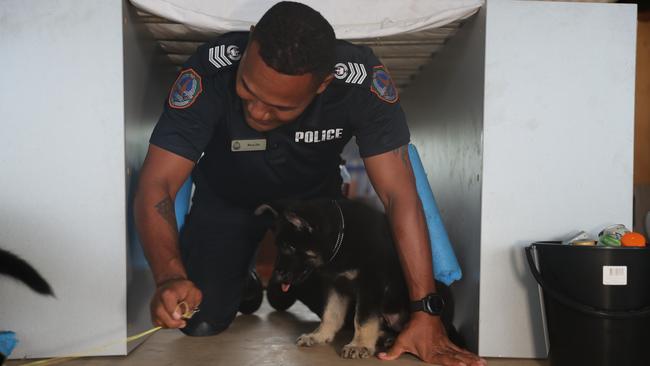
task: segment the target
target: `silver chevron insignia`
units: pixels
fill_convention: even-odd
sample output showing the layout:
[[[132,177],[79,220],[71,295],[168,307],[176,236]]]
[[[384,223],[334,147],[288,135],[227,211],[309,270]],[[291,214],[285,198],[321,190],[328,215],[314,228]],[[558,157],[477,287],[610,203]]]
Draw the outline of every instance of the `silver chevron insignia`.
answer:
[[[363,64],[348,62],[349,70],[349,75],[345,81],[347,83],[351,83],[362,84],[365,79],[367,75],[365,67]]]
[[[232,62],[226,56],[226,45],[220,45],[209,49],[209,62],[213,64],[217,68],[224,67],[228,65],[232,65]]]

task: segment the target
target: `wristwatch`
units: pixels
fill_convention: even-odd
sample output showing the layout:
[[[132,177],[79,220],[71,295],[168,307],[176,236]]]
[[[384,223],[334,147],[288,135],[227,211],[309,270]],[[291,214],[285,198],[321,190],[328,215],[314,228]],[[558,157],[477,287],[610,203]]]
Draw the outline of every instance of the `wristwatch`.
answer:
[[[419,300],[413,301],[411,302],[409,307],[411,312],[423,311],[431,315],[439,315],[442,313],[445,303],[442,297],[438,294],[434,293],[430,293],[425,297]]]

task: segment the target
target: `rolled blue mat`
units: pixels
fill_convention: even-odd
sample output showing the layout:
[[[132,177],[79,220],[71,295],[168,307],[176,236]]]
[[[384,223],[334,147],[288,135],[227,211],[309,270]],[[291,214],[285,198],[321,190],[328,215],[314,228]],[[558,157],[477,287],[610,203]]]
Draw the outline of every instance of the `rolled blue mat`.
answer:
[[[9,357],[11,353],[15,347],[17,343],[16,337],[14,332],[10,331],[0,331],[0,366],[4,360]]]
[[[175,213],[177,222],[177,226],[179,231],[183,227],[186,214],[189,212],[189,209],[191,198],[192,185],[193,183],[191,178],[188,178],[184,183],[179,189],[176,196],[175,203]]]
[[[415,145],[409,144],[408,149],[412,167],[415,176],[417,192],[422,203],[429,233],[429,237],[431,245],[434,277],[445,284],[449,285],[462,277],[462,272],[450,242],[442,220],[432,191]]]

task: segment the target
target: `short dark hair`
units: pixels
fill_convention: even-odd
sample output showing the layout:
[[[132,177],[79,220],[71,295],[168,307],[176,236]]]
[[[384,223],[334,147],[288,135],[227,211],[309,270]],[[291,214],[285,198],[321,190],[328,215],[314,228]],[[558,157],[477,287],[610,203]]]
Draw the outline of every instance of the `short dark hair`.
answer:
[[[312,73],[319,77],[323,78],[332,73],[335,59],[336,40],[333,28],[321,14],[308,6],[294,2],[284,1],[276,4],[265,13],[256,25],[250,39],[259,43],[259,54],[268,66],[281,73],[289,75],[302,75],[308,73]]]

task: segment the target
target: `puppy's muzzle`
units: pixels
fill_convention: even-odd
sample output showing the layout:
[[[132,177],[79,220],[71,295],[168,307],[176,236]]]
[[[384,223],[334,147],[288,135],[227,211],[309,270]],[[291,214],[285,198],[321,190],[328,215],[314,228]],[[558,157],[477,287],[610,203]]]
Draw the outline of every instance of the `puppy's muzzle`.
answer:
[[[291,286],[296,284],[300,284],[306,280],[313,270],[313,268],[307,268],[302,271],[299,275],[294,277],[292,273],[281,271],[275,271],[276,281],[281,284],[281,288],[283,292],[288,292]]]

